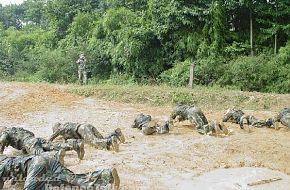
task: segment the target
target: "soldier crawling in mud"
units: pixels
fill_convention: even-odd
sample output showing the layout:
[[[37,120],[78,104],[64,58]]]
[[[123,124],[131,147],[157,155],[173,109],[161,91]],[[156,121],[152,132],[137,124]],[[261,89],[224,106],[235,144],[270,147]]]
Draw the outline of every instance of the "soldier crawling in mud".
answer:
[[[264,127],[270,127],[274,126],[274,120],[270,118],[266,120],[259,120],[256,118],[254,116],[245,114],[242,110],[233,108],[234,109],[228,109],[224,115],[223,120],[223,122],[225,122],[229,121],[234,123],[239,124],[241,129],[244,129],[244,123],[248,124],[247,125],[259,128]]]
[[[277,122],[281,122],[282,124],[283,125],[289,128],[290,128],[290,108],[285,108],[281,110],[274,119]]]
[[[144,135],[150,135],[155,133],[160,134],[164,134],[169,133],[169,121],[165,121],[165,122],[160,124],[155,121],[152,121],[150,115],[145,115],[142,113],[138,115],[137,116],[135,119],[133,125],[132,123],[132,128],[137,128],[141,130]]]
[[[247,125],[259,128],[266,127],[271,128],[269,127],[274,127],[276,130],[276,126],[274,120],[271,118],[270,118],[266,120],[259,120],[253,116],[251,115],[246,115],[246,114],[241,117],[240,122],[239,124],[241,129],[244,129],[244,125],[243,127],[244,121]]]
[[[76,62],[78,65],[78,79],[81,85],[82,84],[87,84],[87,72],[86,63],[86,59],[83,53],[81,53],[79,58]]]
[[[112,189],[119,189],[120,181],[116,168],[98,170],[91,172],[83,174],[76,174],[61,165],[59,162],[52,158],[52,154],[47,154],[47,151],[38,155],[29,155],[13,157],[8,157],[0,154],[0,189],[3,189],[4,183],[6,181],[12,181],[12,185],[18,182],[24,181],[24,186],[23,190],[32,190],[57,189],[69,187],[69,189],[108,189],[110,184]]]
[[[105,149],[109,150],[111,147],[114,151],[118,152],[119,150],[119,146],[118,141],[122,143],[126,142],[125,141],[125,138],[120,128],[118,128],[109,136],[105,138],[93,125],[89,124],[84,124],[69,122],[63,124],[59,123],[56,123],[53,127],[53,133],[50,138],[50,141],[53,141],[56,137],[61,136],[67,141],[69,139],[80,139],[84,140],[84,142],[92,145],[97,148],[101,149]]]
[[[241,118],[245,113],[242,110],[233,108],[232,109],[228,109],[225,114],[224,113],[223,120],[221,121],[226,122],[230,122],[238,124],[240,124]]]
[[[39,153],[55,150],[55,151],[63,149],[63,150],[67,151],[72,150],[76,151],[80,160],[83,159],[84,155],[84,145],[82,141],[76,140],[72,140],[68,141],[65,143],[52,143],[41,138],[35,138],[35,135],[30,131],[26,130],[22,128],[14,128],[16,127],[9,128],[5,127],[1,127],[0,142],[0,152],[2,155],[4,150],[6,146],[11,146],[16,149],[21,150],[25,153],[32,154],[41,154]]]
[[[171,121],[172,123],[174,119],[177,119],[179,123],[180,121],[189,120],[191,124],[195,127],[200,134],[206,134],[211,133],[216,134],[220,134],[222,133],[226,135],[228,134],[228,130],[226,126],[223,125],[223,123],[215,122],[217,121],[212,121],[208,122],[207,118],[206,118],[201,109],[194,106],[182,105],[177,105],[171,114]]]

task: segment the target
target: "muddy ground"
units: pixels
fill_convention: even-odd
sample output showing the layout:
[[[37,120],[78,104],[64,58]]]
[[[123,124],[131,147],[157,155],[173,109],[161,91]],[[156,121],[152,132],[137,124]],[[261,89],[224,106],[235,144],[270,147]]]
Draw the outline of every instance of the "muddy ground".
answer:
[[[241,167],[264,168],[281,172],[286,176],[290,175],[290,131],[282,127],[278,130],[264,128],[260,129],[254,129],[250,132],[241,129],[235,124],[226,123],[231,132],[230,136],[224,137],[202,136],[185,123],[175,126],[168,135],[157,136],[144,136],[136,129],[129,128],[132,122],[137,114],[141,112],[148,114],[157,119],[167,120],[172,107],[151,107],[143,105],[124,104],[115,102],[105,102],[91,97],[87,98],[66,93],[63,86],[57,85],[16,83],[0,83],[0,104],[1,108],[0,117],[1,125],[23,127],[30,130],[40,137],[48,138],[52,133],[51,127],[56,122],[68,122],[91,123],[99,129],[101,133],[108,134],[118,127],[122,129],[127,140],[126,144],[120,145],[120,153],[102,150],[97,150],[86,144],[85,159],[78,164],[77,155],[73,152],[69,152],[66,157],[66,166],[76,172],[88,172],[98,168],[111,167],[117,167],[121,180],[121,189],[193,189],[191,182],[211,171],[222,168],[237,168]],[[220,120],[225,110],[218,111],[204,110],[206,116],[210,119]],[[257,117],[262,119],[274,116],[276,112],[244,110],[248,113],[254,113]],[[4,154],[15,155],[21,153],[10,148],[5,150]],[[18,186],[13,186],[12,189],[22,189]],[[5,187],[11,189],[8,183]]]

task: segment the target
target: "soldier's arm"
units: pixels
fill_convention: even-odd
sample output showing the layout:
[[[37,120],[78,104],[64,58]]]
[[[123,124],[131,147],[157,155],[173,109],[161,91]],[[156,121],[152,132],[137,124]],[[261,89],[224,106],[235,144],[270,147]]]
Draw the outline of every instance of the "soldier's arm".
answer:
[[[6,133],[2,133],[2,135],[0,137],[0,153],[3,154],[5,147],[8,146],[9,142],[8,141],[8,136],[10,136]]]
[[[59,129],[53,133],[50,138],[49,141],[52,141],[59,136],[60,136],[60,134],[61,130]]]

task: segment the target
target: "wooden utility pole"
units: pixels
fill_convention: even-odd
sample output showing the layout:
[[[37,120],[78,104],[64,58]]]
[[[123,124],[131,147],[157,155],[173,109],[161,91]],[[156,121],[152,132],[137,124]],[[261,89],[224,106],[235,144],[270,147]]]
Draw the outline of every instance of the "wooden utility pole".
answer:
[[[193,88],[193,84],[194,74],[194,69],[195,65],[193,64],[191,64],[190,67],[190,74],[189,78],[190,76],[189,81],[189,87],[192,88]]]
[[[277,50],[277,31],[278,33],[277,29],[274,37],[274,53],[276,56]],[[277,1],[275,1],[275,10],[276,12],[275,17],[275,21],[276,23],[274,24],[278,25],[278,21],[277,17],[278,9],[277,8],[278,4],[277,6]]]
[[[251,52],[251,56],[255,55],[254,54],[253,47],[253,19],[252,10],[250,7],[250,40]]]
[[[277,34],[276,32],[274,39],[274,53],[276,56],[277,52]]]

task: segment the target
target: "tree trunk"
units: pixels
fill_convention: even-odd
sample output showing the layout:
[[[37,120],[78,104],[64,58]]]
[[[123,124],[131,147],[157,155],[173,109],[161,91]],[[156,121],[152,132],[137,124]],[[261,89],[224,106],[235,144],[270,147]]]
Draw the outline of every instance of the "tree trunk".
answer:
[[[255,55],[254,54],[253,47],[253,21],[252,14],[252,10],[250,7],[250,40],[251,52],[251,56]]]
[[[277,33],[275,34],[274,47],[274,53],[276,56],[277,50]]]
[[[190,67],[190,73],[189,86],[191,88],[193,88],[193,84],[194,74],[194,69],[195,65],[193,63]]]
[[[274,37],[274,55],[276,55],[277,51],[277,34],[278,32],[277,29]],[[277,21],[278,23],[277,19],[277,15],[278,11],[277,7],[278,5],[277,6],[277,1],[275,1],[275,12],[276,10],[275,20],[276,24],[278,24]]]

